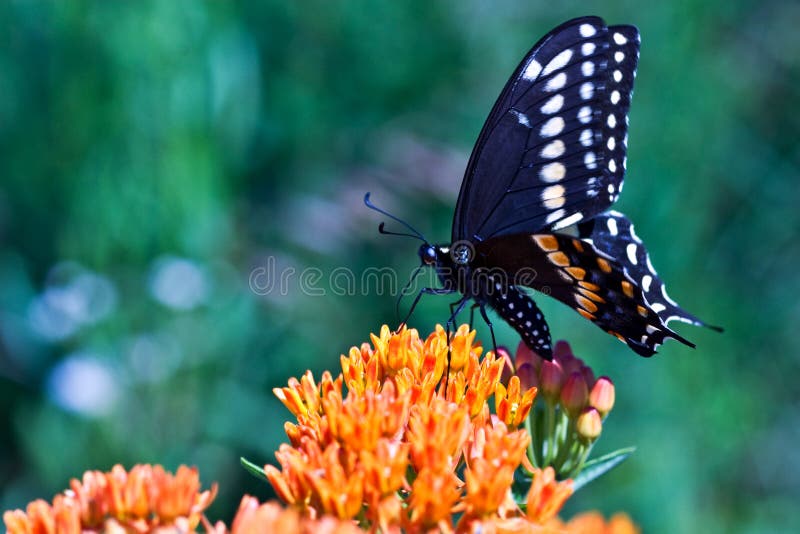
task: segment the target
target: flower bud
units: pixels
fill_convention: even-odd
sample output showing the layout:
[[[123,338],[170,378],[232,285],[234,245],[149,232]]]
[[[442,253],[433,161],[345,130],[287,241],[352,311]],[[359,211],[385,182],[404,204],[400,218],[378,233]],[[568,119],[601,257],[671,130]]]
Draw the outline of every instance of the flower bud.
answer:
[[[516,368],[520,368],[523,364],[530,364],[538,372],[539,369],[543,360],[540,356],[533,351],[521,340],[516,350],[515,361]]]
[[[574,357],[572,350],[568,342],[563,340],[556,341],[553,351],[553,355],[554,359],[560,360],[565,359],[570,357]]]
[[[591,390],[589,398],[589,404],[596,409],[603,418],[610,412],[614,405],[615,399],[615,388],[611,380],[607,376],[598,378]]]
[[[525,363],[517,368],[517,373],[516,373],[520,380],[522,390],[525,391],[532,387],[539,387],[539,380],[536,371],[530,363]]]
[[[580,372],[573,372],[568,378],[561,391],[560,397],[562,406],[570,418],[575,418],[587,406],[589,393],[587,385],[583,376]]]
[[[548,401],[554,401],[559,397],[564,381],[564,374],[559,363],[555,360],[551,362],[546,360],[542,362],[539,379],[539,385],[541,393]]]
[[[578,418],[576,424],[576,429],[580,438],[589,442],[593,442],[600,436],[602,429],[602,423],[600,414],[594,407],[587,407],[582,412]]]
[[[591,390],[595,383],[595,376],[593,371],[590,367],[586,365],[581,365],[580,371],[586,382],[588,388]]]

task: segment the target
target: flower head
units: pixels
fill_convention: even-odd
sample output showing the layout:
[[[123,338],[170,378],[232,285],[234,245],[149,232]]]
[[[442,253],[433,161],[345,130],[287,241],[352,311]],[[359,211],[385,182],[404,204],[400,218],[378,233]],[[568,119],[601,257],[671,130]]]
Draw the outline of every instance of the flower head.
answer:
[[[216,484],[210,490],[200,491],[199,475],[195,468],[181,466],[174,475],[164,470],[160,465],[135,465],[129,472],[118,464],[108,472],[90,471],[85,473],[81,481],[74,479],[70,482],[71,490],[56,496],[52,505],[40,500],[31,503],[25,512],[18,510],[6,512],[3,517],[9,533],[61,532],[65,533],[96,532],[117,528],[125,529],[134,532],[146,532],[160,528],[173,528],[189,531],[194,530],[202,520],[204,510],[210,505],[216,494]]]

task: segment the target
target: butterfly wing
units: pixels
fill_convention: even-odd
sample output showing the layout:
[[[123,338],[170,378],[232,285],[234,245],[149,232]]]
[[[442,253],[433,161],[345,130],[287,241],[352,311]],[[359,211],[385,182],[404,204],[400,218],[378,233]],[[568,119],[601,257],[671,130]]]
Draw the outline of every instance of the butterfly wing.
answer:
[[[622,185],[625,166],[629,103],[638,60],[639,34],[634,26],[606,26],[601,18],[585,17],[567,22],[550,32],[531,49],[507,83],[484,125],[469,161],[455,211],[452,236],[454,242],[461,240],[479,241],[502,235],[536,232],[548,227],[558,228],[589,218],[607,209],[616,199]]]
[[[579,237],[592,244],[596,249],[617,260],[623,267],[625,272],[640,288],[651,309],[655,311],[665,324],[676,320],[699,326],[706,326],[720,331],[719,327],[710,326],[681,308],[667,293],[664,282],[660,279],[653,266],[648,253],[641,239],[636,235],[632,222],[622,213],[611,210],[597,216],[593,219],[579,225]]]
[[[537,290],[561,301],[604,330],[624,342],[633,350],[643,356],[652,356],[665,339],[671,337],[689,346],[693,344],[669,328],[647,300],[642,289],[628,274],[623,266],[611,256],[599,250],[592,244],[583,240],[560,234],[527,234],[494,238],[478,244],[476,248],[479,261],[494,269],[501,269],[509,278],[509,285],[523,285]]]

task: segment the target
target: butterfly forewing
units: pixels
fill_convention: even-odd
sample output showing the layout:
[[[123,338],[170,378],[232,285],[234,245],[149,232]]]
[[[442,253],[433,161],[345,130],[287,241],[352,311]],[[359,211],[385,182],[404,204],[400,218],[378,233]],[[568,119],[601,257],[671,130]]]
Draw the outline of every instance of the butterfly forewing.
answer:
[[[606,26],[600,18],[586,17],[568,22],[548,34],[527,55],[505,87],[486,122],[470,159],[456,209],[453,228],[453,241],[465,239],[479,241],[499,236],[540,231],[544,228],[564,226],[600,213],[616,200],[623,179],[627,138],[627,116],[638,57],[639,35],[632,26]]]

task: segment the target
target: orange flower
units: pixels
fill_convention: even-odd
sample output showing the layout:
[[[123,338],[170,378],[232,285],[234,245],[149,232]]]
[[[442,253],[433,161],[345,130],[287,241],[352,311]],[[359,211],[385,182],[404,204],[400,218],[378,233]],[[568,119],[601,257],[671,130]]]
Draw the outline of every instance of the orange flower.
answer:
[[[579,514],[566,523],[556,520],[547,525],[552,528],[558,528],[560,532],[567,534],[639,534],[640,530],[626,514],[622,513],[615,514],[610,520],[606,521],[600,513],[596,512],[588,512]]]
[[[365,532],[350,521],[343,521],[327,516],[316,519],[304,517],[295,509],[285,509],[276,503],[272,502],[259,505],[256,498],[245,495],[242,500],[238,511],[232,524],[231,534],[259,534],[263,533],[310,534],[361,534]],[[218,525],[215,531],[219,534],[223,534],[228,530],[222,525]]]
[[[25,512],[18,510],[4,513],[4,520],[9,533],[59,532],[63,533],[98,532],[116,527],[134,532],[146,532],[163,527],[170,527],[185,531],[193,531],[201,521],[203,512],[213,500],[216,494],[216,485],[201,493],[197,469],[180,466],[175,476],[167,472],[160,466],[136,465],[128,473],[121,466],[115,465],[110,472],[89,471],[84,474],[82,482],[74,479],[70,482],[71,490],[55,497],[52,506],[41,500],[32,502]]]
[[[536,469],[533,474],[533,480],[527,498],[526,516],[536,523],[543,524],[556,516],[565,502],[571,495],[573,491],[571,479],[561,482],[555,481],[555,471],[551,466],[542,470]]]
[[[519,427],[527,418],[532,406],[538,390],[534,387],[529,389],[522,395],[520,379],[517,375],[510,377],[508,389],[500,382],[495,389],[495,404],[497,416],[508,426],[514,428]]]

